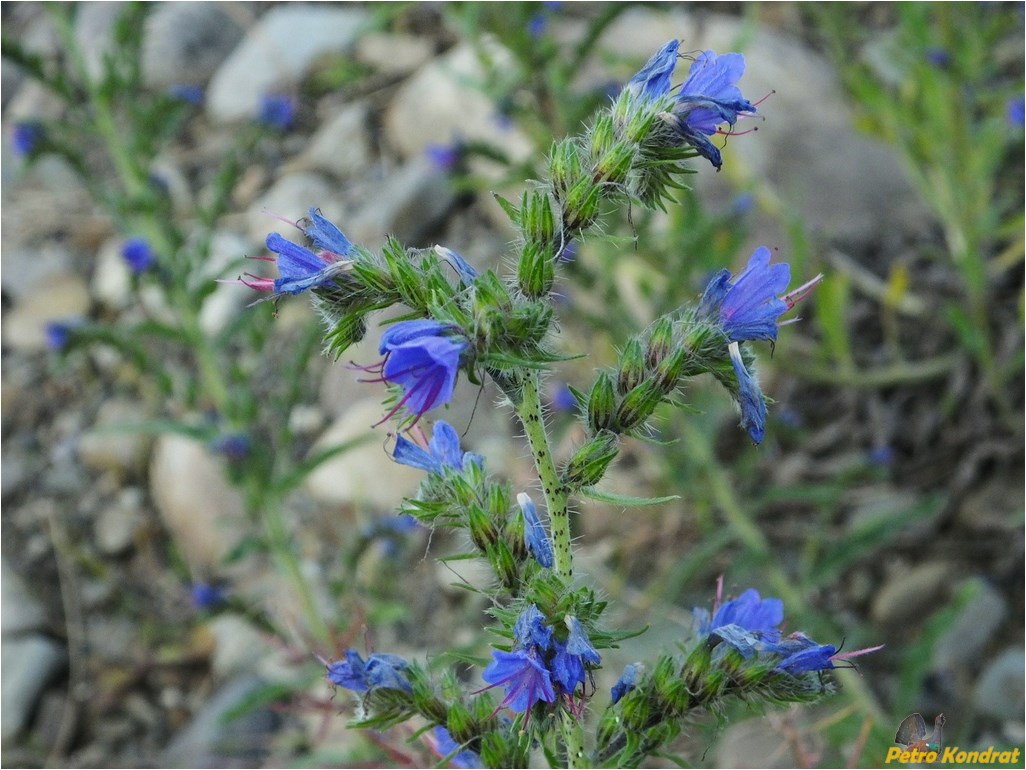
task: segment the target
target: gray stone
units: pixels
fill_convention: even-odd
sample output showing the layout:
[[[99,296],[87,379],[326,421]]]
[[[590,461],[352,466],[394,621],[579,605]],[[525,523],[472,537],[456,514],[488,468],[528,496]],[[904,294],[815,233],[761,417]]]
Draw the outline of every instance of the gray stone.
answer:
[[[372,67],[380,73],[389,76],[403,76],[415,71],[433,57],[434,51],[434,42],[428,39],[399,34],[380,32],[373,32],[361,36],[356,46],[355,54],[358,61]]]
[[[215,648],[211,658],[211,668],[214,674],[225,678],[245,672],[252,672],[257,669],[261,659],[272,654],[274,650],[265,633],[256,628],[245,619],[237,615],[223,614],[210,620],[207,624],[207,628],[215,639]]]
[[[221,471],[220,461],[201,443],[179,435],[167,434],[157,438],[150,466],[150,491],[157,509],[185,559],[198,574],[207,574],[215,569],[246,530],[245,508],[241,493],[229,484]]]
[[[974,696],[974,702],[977,710],[982,713],[1018,725],[1020,729],[1024,718],[1024,692],[1026,685],[1024,678],[1026,655],[1022,647],[1013,646],[1007,648],[988,664],[978,679]]]
[[[967,603],[954,623],[936,643],[933,655],[935,668],[946,670],[975,663],[1003,624],[1009,612],[1006,600],[997,590],[982,580],[978,580],[973,598]]]
[[[332,53],[344,53],[350,48],[367,16],[364,11],[325,4],[283,4],[275,7],[262,17],[220,67],[211,80],[206,103],[208,116],[216,122],[226,122],[254,116],[258,113],[261,97],[268,93],[295,85],[321,55]]]
[[[46,326],[53,322],[66,322],[83,318],[89,310],[90,302],[89,292],[83,279],[75,274],[69,272],[54,276],[44,281],[46,289],[27,295],[4,315],[0,335],[5,345],[15,350],[30,352],[46,349]]]
[[[77,451],[79,459],[88,468],[100,471],[111,471],[121,475],[135,473],[144,467],[152,441],[150,434],[139,429],[140,425],[148,420],[147,410],[141,404],[123,399],[112,399],[101,406],[92,429],[78,440]]]
[[[7,228],[8,221],[5,216],[4,221],[5,230],[4,247],[0,253],[0,286],[5,294],[17,300],[39,293],[51,281],[70,272],[75,259],[68,251],[55,247],[52,243],[27,248],[9,244],[8,238],[10,232]]]
[[[21,637],[6,637],[0,647],[0,666],[5,674],[0,681],[0,738],[7,742],[26,727],[40,696],[47,685],[65,664],[66,654],[64,647],[41,634]]]
[[[473,44],[461,44],[424,66],[397,91],[384,116],[384,124],[388,141],[406,158],[421,157],[428,145],[448,145],[458,139],[488,143],[500,148],[509,155],[514,163],[522,161],[535,151],[532,143],[524,133],[500,119],[495,103],[480,87],[484,80],[484,69]],[[498,68],[510,63],[510,54],[493,40],[482,41]],[[498,166],[481,164],[473,169],[478,173],[493,172],[493,177],[500,172]]]
[[[132,272],[122,255],[123,238],[107,240],[98,251],[90,286],[93,298],[105,307],[116,310],[122,309],[129,305],[133,297]]]
[[[95,520],[94,527],[94,535],[99,552],[109,556],[118,556],[127,551],[134,543],[137,535],[145,522],[141,514],[142,494],[138,488],[129,488],[122,491],[114,505],[103,509]]]
[[[0,632],[6,638],[11,635],[44,629],[47,616],[44,607],[29,591],[25,583],[19,575],[11,569],[7,561],[0,558],[0,604],[2,608],[0,615]]]
[[[424,158],[414,158],[369,189],[365,204],[342,226],[353,241],[374,249],[384,242],[387,235],[393,235],[407,245],[421,245],[422,240],[446,215],[455,201],[455,192],[447,177]]]
[[[205,334],[212,337],[224,330],[248,304],[259,298],[253,290],[241,284],[221,283],[205,298],[200,314],[200,323]],[[240,235],[229,231],[218,231],[213,235],[204,271],[208,280],[226,279],[231,280],[250,270],[251,266],[246,264],[245,255],[257,253],[249,242]]]
[[[953,566],[948,562],[932,561],[916,565],[910,569],[897,572],[889,576],[875,598],[871,610],[871,616],[877,624],[887,626],[905,625],[929,612],[947,594],[953,575]]]
[[[268,684],[256,675],[243,675],[225,684],[194,714],[190,723],[173,738],[164,751],[160,762],[163,766],[179,768],[203,767],[259,766],[266,757],[270,742],[281,721],[271,705],[253,707],[248,705]]]
[[[304,152],[284,167],[284,172],[305,171],[326,171],[339,178],[345,179],[367,168],[373,161],[373,150],[368,132],[369,106],[363,101],[345,107],[324,123],[312,137]]]
[[[142,61],[144,81],[151,87],[205,84],[243,36],[244,8],[242,4],[169,2],[158,4],[146,21]]]
[[[91,2],[82,4],[76,8],[74,34],[86,68],[93,79],[98,79],[102,77],[105,59],[114,52],[113,28],[120,15],[128,7],[124,4],[117,2]]]
[[[311,450],[311,454],[331,446],[367,437],[365,442],[324,462],[306,478],[305,488],[313,498],[327,505],[364,505],[373,510],[394,510],[405,496],[414,495],[424,475],[422,471],[394,463],[384,445],[389,430],[383,426],[375,431],[371,426],[381,420],[385,411],[378,399],[369,398],[352,404],[321,436]]]

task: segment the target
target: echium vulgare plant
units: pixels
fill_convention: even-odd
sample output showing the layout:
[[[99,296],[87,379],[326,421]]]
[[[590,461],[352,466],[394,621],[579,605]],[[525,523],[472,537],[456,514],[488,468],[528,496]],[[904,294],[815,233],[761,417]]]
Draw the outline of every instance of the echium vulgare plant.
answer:
[[[784,605],[751,589],[709,611],[696,610],[696,633],[682,653],[628,666],[608,696],[596,692],[593,673],[603,665],[602,651],[638,633],[607,627],[596,589],[575,582],[568,502],[597,485],[619,452],[623,437],[645,435],[657,406],[675,400],[691,377],[714,375],[740,408],[740,425],[757,444],[765,435],[766,403],[755,375],[751,342],[776,339],[781,319],[820,278],[789,292],[790,268],[760,246],[736,276],[726,269],[712,277],[702,297],[659,318],[624,343],[615,369],[600,372],[589,390],[574,390],[585,437],[564,463],[556,464],[543,416],[539,384],[557,354],[552,292],[561,255],[592,229],[609,203],[664,206],[689,170],[683,162],[700,156],[719,169],[722,154],[711,138],[757,112],[736,84],[745,69],[742,55],[704,52],[695,57],[684,83],[673,85],[680,41],[672,40],[654,55],[584,133],[554,142],[547,159],[547,177],[514,202],[499,200],[519,233],[512,276],[479,270],[452,248],[411,249],[389,240],[378,255],[355,244],[315,209],[297,224],[306,246],[272,233],[266,241],[280,277],[246,279],[253,288],[281,295],[308,292],[327,323],[326,348],[337,357],[364,335],[369,314],[397,305],[407,308],[381,335],[379,363],[365,365],[365,382],[384,383],[388,394],[381,421],[397,422],[393,460],[425,472],[417,498],[405,500],[402,510],[428,526],[464,530],[478,555],[491,565],[496,581],[480,589],[491,597],[494,645],[477,689],[465,693],[453,673],[434,683],[423,665],[391,654],[347,650],[327,667],[327,680],[357,694],[358,726],[382,729],[417,717],[442,760],[458,766],[523,767],[538,747],[553,766],[635,766],[680,732],[687,720],[704,711],[719,711],[727,699],[780,703],[813,701],[831,687],[823,672],[869,649],[846,654],[799,633],[783,635]],[[495,476],[485,457],[462,451],[458,431],[440,419],[426,432],[424,415],[449,402],[460,375],[477,384],[488,376],[505,396],[521,424],[535,464],[545,507]],[[594,734],[585,738],[586,713],[601,708]]]

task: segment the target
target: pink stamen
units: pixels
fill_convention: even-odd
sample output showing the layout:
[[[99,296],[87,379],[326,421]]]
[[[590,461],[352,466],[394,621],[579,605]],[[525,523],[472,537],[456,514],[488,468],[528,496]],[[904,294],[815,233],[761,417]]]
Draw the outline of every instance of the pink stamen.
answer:
[[[831,656],[831,660],[840,660],[845,661],[855,657],[857,657],[875,652],[882,649],[886,646],[883,644],[872,647],[860,649],[845,653],[835,653],[835,655]]]
[[[795,305],[804,300],[811,292],[824,278],[824,274],[821,273],[797,288],[781,297],[787,306],[788,310],[792,309]]]
[[[773,89],[760,99],[752,104],[756,107],[760,105],[776,93],[776,89]]]

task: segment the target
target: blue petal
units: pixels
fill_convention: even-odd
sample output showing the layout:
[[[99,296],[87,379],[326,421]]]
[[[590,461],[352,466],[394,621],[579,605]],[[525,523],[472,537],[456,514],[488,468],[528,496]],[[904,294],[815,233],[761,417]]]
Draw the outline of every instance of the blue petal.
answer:
[[[625,666],[623,673],[611,689],[611,698],[613,704],[617,703],[625,694],[635,688],[638,671],[638,664],[629,664]]]
[[[735,649],[745,658],[749,658],[756,653],[760,638],[755,634],[735,624],[728,624],[714,629],[710,635],[718,637],[724,642]]]
[[[586,680],[586,670],[580,656],[570,653],[565,646],[557,642],[556,647],[557,651],[552,660],[551,666],[553,679],[560,684],[563,690],[568,693],[573,693],[579,684],[583,684]]]
[[[429,446],[430,451],[433,456],[442,466],[447,466],[459,470],[463,470],[463,458],[460,447],[459,436],[454,428],[446,422],[440,420],[434,424],[433,434]]]
[[[357,692],[366,692],[369,688],[366,677],[366,665],[357,651],[351,649],[344,651],[345,659],[329,664],[327,677],[332,683]]]
[[[484,670],[482,677],[485,681],[495,685],[502,684],[506,686],[506,698],[503,704],[516,712],[525,712],[540,700],[551,703],[556,699],[555,693],[548,670],[537,660],[535,655],[525,650],[519,650],[508,652],[493,650],[493,662]]]
[[[634,96],[650,100],[660,97],[667,93],[670,88],[672,75],[675,68],[680,41],[675,39],[665,44],[659,51],[655,53],[643,67],[631,78],[626,87]]]
[[[451,325],[428,319],[404,321],[393,324],[383,333],[378,351],[383,354],[393,348],[419,338],[429,336],[438,336],[452,329]]]
[[[533,646],[543,651],[547,651],[551,644],[553,629],[545,623],[545,617],[540,611],[535,604],[531,604],[522,611],[515,622],[513,630],[515,639],[518,645],[525,648]]]
[[[423,470],[430,473],[441,473],[442,469],[441,464],[436,457],[416,444],[398,434],[393,452],[393,459],[398,463]]]
[[[521,493],[516,497],[523,513],[525,524],[524,536],[527,547],[541,566],[549,569],[553,568],[554,560],[552,547],[546,532],[539,519],[535,505],[529,496],[525,493]]]
[[[280,278],[274,281],[274,289],[278,293],[296,294],[319,285],[329,283],[333,269],[329,264],[308,250],[287,240],[277,233],[272,233],[267,236],[266,242],[267,248],[278,254],[277,262]]]
[[[738,382],[738,401],[741,413],[740,427],[748,431],[749,435],[756,444],[760,444],[764,436],[766,415],[766,406],[763,396],[756,380],[747,369],[741,357],[740,350],[737,342],[731,342],[728,348],[731,360]]]
[[[408,662],[396,655],[375,653],[370,656],[366,664],[366,680],[369,686],[373,688],[394,689],[412,692],[412,687],[402,672],[409,666]]]
[[[440,337],[427,337],[392,348],[383,370],[383,375],[388,382],[401,385],[404,390],[404,402],[409,411],[417,415],[421,415],[437,406],[446,403],[451,399],[460,363],[460,354],[467,344]]]
[[[759,246],[752,255],[746,268],[735,280],[721,305],[720,314],[724,327],[730,341],[762,339],[776,340],[778,319],[787,309],[787,304],[777,296],[785,291],[790,280],[790,267],[785,263],[769,264],[772,254],[766,246]]]
[[[447,260],[458,272],[463,282],[469,286],[478,275],[477,271],[458,253],[444,246],[436,245],[435,250],[442,258]]]
[[[327,219],[315,208],[311,208],[308,213],[311,224],[304,229],[305,233],[318,248],[338,255],[342,257],[348,256],[352,245],[340,229]]]
[[[778,669],[793,675],[806,672],[827,670],[835,668],[831,658],[836,652],[836,648],[832,645],[817,645],[791,655],[782,660],[778,665]]]
[[[774,641],[780,637],[778,627],[783,621],[784,609],[782,600],[775,598],[761,599],[759,593],[754,589],[748,589],[736,599],[726,602],[718,609],[711,623],[712,628],[716,629],[724,625],[735,624],[749,631],[760,634],[761,638]]]
[[[569,633],[566,647],[568,652],[581,657],[583,661],[595,665],[601,664],[601,658],[599,654],[590,642],[582,626],[576,617],[570,616],[566,621],[569,629]]]

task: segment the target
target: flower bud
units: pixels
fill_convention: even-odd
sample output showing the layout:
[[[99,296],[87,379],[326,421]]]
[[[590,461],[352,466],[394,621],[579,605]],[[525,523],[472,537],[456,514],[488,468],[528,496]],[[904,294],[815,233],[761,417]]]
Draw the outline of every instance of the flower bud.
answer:
[[[489,558],[496,573],[503,585],[511,589],[518,586],[521,578],[517,566],[517,562],[513,555],[508,544],[503,540],[497,540],[489,552]]]
[[[549,243],[555,240],[556,234],[555,219],[553,214],[551,201],[545,192],[524,192],[519,216],[523,233],[528,242]]]
[[[676,387],[685,367],[690,352],[685,348],[681,346],[661,360],[655,370],[655,381],[664,395],[671,393]]]
[[[596,381],[589,396],[588,407],[588,413],[589,425],[593,433],[597,433],[605,429],[611,429],[616,407],[614,388],[611,376],[606,372],[601,372]]]
[[[596,176],[608,183],[621,183],[627,176],[633,166],[637,152],[637,146],[624,142],[619,142],[611,147],[608,151],[601,156],[596,166]]]
[[[576,237],[578,231],[582,230],[589,226],[598,215],[602,194],[602,187],[590,177],[581,177],[566,193],[563,204],[563,211],[564,221],[569,237]]]
[[[609,465],[619,452],[619,444],[617,435],[605,429],[583,444],[568,462],[562,477],[563,482],[573,489],[592,486],[598,483],[604,475]]]
[[[498,533],[487,512],[476,505],[469,505],[467,510],[468,527],[472,541],[479,550],[487,552],[490,546],[498,540]]]
[[[663,399],[664,393],[659,384],[656,380],[646,380],[625,395],[618,408],[616,418],[616,423],[620,430],[624,432],[631,430],[648,418]]]
[[[650,334],[646,353],[646,364],[651,369],[655,369],[663,359],[667,356],[674,345],[674,331],[672,321],[666,317],[661,317],[655,324]]]
[[[544,297],[551,289],[555,275],[555,258],[551,247],[541,245],[534,241],[527,241],[521,253],[518,265],[518,285],[524,295],[533,299]]]
[[[476,738],[475,721],[467,708],[462,702],[456,701],[449,708],[446,723],[447,728],[454,741],[459,744],[467,742]]]
[[[552,149],[549,169],[553,191],[558,198],[583,173],[581,161],[576,142],[573,138],[568,137],[557,143]]]
[[[618,373],[617,390],[622,396],[639,385],[644,378],[645,372],[645,361],[640,341],[636,338],[630,338],[620,358],[620,368]]]

